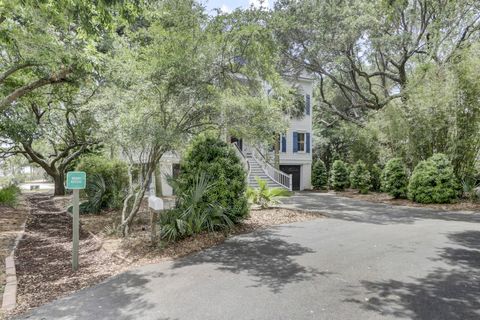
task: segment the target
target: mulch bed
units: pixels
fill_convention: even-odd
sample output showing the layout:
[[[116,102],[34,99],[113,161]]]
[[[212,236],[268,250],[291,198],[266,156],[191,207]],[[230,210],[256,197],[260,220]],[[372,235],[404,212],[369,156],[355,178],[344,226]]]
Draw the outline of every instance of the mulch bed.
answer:
[[[4,290],[5,280],[5,258],[10,254],[18,234],[21,230],[26,218],[28,210],[22,198],[17,207],[13,208],[5,205],[0,205],[0,306]],[[0,320],[2,318],[0,310]]]
[[[276,224],[310,220],[322,217],[318,214],[283,209],[251,210],[251,217],[227,234],[223,232],[204,233],[173,243],[164,243],[153,247],[149,239],[148,212],[142,210],[134,225],[130,236],[124,240],[109,234],[109,226],[113,226],[118,219],[118,212],[110,211],[100,215],[81,215],[79,270],[74,273],[71,268],[71,217],[63,210],[65,201],[54,200],[47,194],[37,194],[27,197],[32,209],[26,224],[26,233],[16,252],[16,262],[19,285],[18,290],[18,305],[14,313],[20,313],[81,289],[98,283],[107,278],[137,266],[169,260],[197,252],[220,243],[232,235],[249,232]]]
[[[81,228],[80,235],[79,272],[73,272],[71,266],[71,243],[72,225],[70,216],[64,211],[55,206],[50,195],[40,194],[29,195],[27,199],[32,209],[26,223],[26,232],[15,253],[18,283],[18,304],[16,312],[21,312],[33,307],[38,306],[59,297],[99,282],[110,276],[115,268],[107,255],[100,251],[100,243]]]
[[[371,192],[367,194],[360,194],[355,190],[349,189],[342,192],[337,192],[329,191],[337,195],[360,200],[394,205],[429,208],[442,210],[449,211],[473,211],[480,212],[480,202],[472,202],[467,200],[461,199],[454,203],[448,204],[424,204],[416,203],[407,199],[395,199],[388,194],[384,193]]]

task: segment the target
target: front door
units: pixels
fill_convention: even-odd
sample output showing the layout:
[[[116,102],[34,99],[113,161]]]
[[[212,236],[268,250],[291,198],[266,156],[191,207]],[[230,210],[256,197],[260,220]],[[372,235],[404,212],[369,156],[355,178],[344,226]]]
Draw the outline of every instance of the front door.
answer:
[[[280,165],[280,170],[286,173],[287,174],[292,174],[292,189],[295,190],[300,190],[301,165]]]

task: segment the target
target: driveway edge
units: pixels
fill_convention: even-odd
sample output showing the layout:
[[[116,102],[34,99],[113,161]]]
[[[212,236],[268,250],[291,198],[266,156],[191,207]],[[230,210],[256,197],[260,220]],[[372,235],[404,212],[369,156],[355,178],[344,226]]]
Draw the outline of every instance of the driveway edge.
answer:
[[[24,235],[25,231],[26,222],[24,222],[21,229],[20,233],[16,237],[14,245],[10,255],[5,258],[5,264],[6,282],[3,295],[2,304],[2,311],[10,311],[16,308],[16,304],[17,286],[18,285],[16,273],[15,260],[14,256],[15,254],[15,250],[20,242]]]

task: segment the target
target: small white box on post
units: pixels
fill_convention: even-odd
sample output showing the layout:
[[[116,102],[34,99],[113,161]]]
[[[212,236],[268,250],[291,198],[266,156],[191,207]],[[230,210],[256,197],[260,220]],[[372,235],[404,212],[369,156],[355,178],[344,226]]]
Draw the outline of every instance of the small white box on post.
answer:
[[[156,226],[158,218],[158,214],[164,209],[164,203],[162,199],[158,197],[154,196],[149,196],[148,201],[149,208],[151,212],[151,241],[153,245],[156,243],[157,239],[157,231]]]
[[[158,212],[164,209],[164,204],[162,199],[158,197],[154,196],[150,196],[148,199],[148,204],[150,209]]]

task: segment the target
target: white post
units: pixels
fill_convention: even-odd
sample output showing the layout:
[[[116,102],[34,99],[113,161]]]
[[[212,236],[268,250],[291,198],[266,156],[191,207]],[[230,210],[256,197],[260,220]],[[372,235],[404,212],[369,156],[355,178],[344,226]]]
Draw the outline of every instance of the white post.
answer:
[[[78,266],[79,244],[79,204],[80,200],[79,193],[80,190],[76,189],[74,190],[73,191],[73,227],[72,231],[73,235],[72,256],[72,267],[74,271],[78,271]]]

